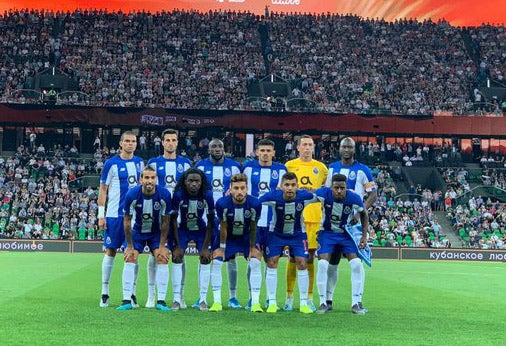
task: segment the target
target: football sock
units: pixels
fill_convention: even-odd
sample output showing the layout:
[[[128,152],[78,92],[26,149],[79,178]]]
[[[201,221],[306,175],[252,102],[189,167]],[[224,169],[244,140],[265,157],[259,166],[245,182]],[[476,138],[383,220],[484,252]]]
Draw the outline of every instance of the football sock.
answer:
[[[359,300],[360,302],[362,301],[362,297],[364,292],[365,278],[365,269],[362,261],[361,264],[361,282],[359,294],[360,294]]]
[[[309,281],[308,292],[308,299],[312,299],[313,298],[314,282],[315,272],[314,267],[314,263],[307,263],[307,268]]]
[[[110,295],[109,294],[109,283],[114,263],[114,257],[106,255],[105,254],[103,259],[102,266],[102,294]]]
[[[173,291],[174,297],[174,301],[181,303],[181,291],[183,275],[183,264],[181,263],[173,263],[172,265]]]
[[[123,269],[122,281],[123,293],[123,300],[125,300],[130,301],[131,299],[134,280],[135,274],[135,263],[125,263]]]
[[[276,304],[276,300],[277,278],[277,268],[267,268],[266,271],[266,285],[267,293],[269,301],[269,304]]]
[[[351,280],[352,302],[352,306],[360,302],[361,272],[361,267],[363,271],[362,261],[358,258],[354,258],[348,263],[350,263],[351,271]]]
[[[156,276],[157,268],[154,256],[153,255],[149,255],[147,265],[147,271],[148,297],[150,298],[154,298],[155,296],[155,288]]]
[[[298,270],[297,269],[300,300],[300,306],[308,305],[307,304],[308,295],[309,277],[308,272],[306,268],[305,270]]]
[[[222,266],[223,262],[221,260],[215,259],[212,261],[211,274],[211,282],[213,293],[213,302],[216,303],[220,303],[221,305],[221,300],[222,278]]]
[[[335,288],[337,284],[339,276],[338,267],[338,265],[329,264],[327,274],[328,274],[327,287],[327,295],[326,300],[332,301],[333,299]]]
[[[230,259],[227,263],[227,269],[229,285],[229,290],[230,298],[235,298],[236,296],[236,292],[238,280],[238,272],[236,259],[234,258],[235,259]]]
[[[155,275],[156,279],[156,284],[158,288],[158,292],[157,299],[158,300],[166,301],[166,296],[169,278],[169,268],[168,264],[156,264],[156,271]]]
[[[200,290],[200,302],[206,302],[207,300],[207,296],[210,279],[211,265],[209,264],[200,264],[199,288]]]
[[[317,286],[319,295],[320,303],[321,304],[326,302],[327,294],[327,290],[328,272],[329,262],[326,260],[320,259],[318,262],[317,282]]]
[[[252,304],[259,304],[259,299],[262,279],[261,268],[261,262],[255,258],[250,258],[248,267],[249,267],[251,271],[250,281],[251,293]]]

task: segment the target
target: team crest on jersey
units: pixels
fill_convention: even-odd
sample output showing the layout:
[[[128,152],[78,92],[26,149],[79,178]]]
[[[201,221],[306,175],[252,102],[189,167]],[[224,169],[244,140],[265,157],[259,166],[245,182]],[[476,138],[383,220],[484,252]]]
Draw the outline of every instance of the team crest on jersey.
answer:
[[[177,169],[177,170],[179,173],[183,173],[184,169],[182,164],[178,164]]]
[[[245,218],[249,218],[251,217],[251,213],[250,210],[245,210],[244,215]]]
[[[198,201],[197,204],[197,208],[199,209],[203,209],[204,207],[204,203],[202,201]]]
[[[273,170],[271,174],[271,178],[274,179],[278,179],[279,176],[277,171]]]
[[[357,179],[356,178],[356,173],[353,171],[352,170],[349,174],[348,179],[353,180]]]
[[[316,167],[313,168],[313,172],[316,176],[319,172],[317,167]]]
[[[229,168],[225,168],[224,173],[225,176],[229,177],[231,176],[231,172]]]
[[[296,206],[296,210],[300,212],[301,211],[302,211],[304,207],[303,203],[298,203]]]
[[[157,202],[159,201],[155,202],[153,207],[155,211],[156,210],[160,210],[161,208],[161,206],[159,202]]]
[[[111,244],[111,239],[109,236],[105,238],[107,239],[105,240],[106,244]]]
[[[348,206],[347,205],[344,209],[344,213],[346,214],[350,214],[351,212],[351,208]]]

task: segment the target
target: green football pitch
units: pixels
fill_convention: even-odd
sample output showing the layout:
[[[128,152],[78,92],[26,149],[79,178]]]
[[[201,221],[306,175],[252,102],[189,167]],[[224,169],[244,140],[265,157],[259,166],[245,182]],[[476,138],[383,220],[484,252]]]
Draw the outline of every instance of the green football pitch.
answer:
[[[221,313],[200,312],[192,309],[165,313],[143,307],[129,311],[118,311],[114,309],[121,301],[121,256],[116,259],[111,285],[111,304],[109,308],[99,308],[102,254],[72,254],[0,252],[0,345],[114,345],[118,344],[239,345],[309,345],[313,344],[324,345],[498,345],[504,343],[506,312],[506,263],[421,262],[376,260],[371,268],[367,268],[364,304],[370,312],[362,316],[350,314],[350,276],[349,265],[343,261],[340,272],[340,280],[335,295],[335,310],[323,315],[304,315],[296,311],[273,314],[262,314],[225,308]],[[188,273],[185,294],[190,305],[197,297],[197,257],[187,257]],[[142,307],[146,299],[146,256],[141,256],[137,295]],[[239,259],[239,300],[245,304],[247,298],[245,273],[246,260]],[[281,260],[279,274],[278,301],[280,305],[284,302],[284,284],[285,260]],[[229,298],[224,275],[223,302]],[[172,293],[169,288],[167,302],[172,302]],[[262,303],[265,298],[265,290],[263,286]]]

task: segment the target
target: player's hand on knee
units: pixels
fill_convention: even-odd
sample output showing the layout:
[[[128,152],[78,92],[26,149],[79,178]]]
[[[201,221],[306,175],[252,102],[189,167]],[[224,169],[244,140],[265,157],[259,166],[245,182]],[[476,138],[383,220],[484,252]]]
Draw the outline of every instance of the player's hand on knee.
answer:
[[[181,263],[182,259],[184,255],[184,252],[182,248],[178,247],[174,249],[172,253],[173,262],[177,263]]]
[[[168,263],[169,259],[169,253],[168,249],[164,246],[160,246],[158,249],[156,256],[156,261],[160,263]]]
[[[250,250],[249,259],[255,258],[259,260],[261,260],[261,256],[262,256],[260,252],[256,247],[251,247]]]
[[[214,249],[213,255],[213,259],[221,258],[223,261],[225,258],[224,250],[220,248],[219,248],[215,250]]]
[[[208,249],[204,249],[200,252],[199,256],[200,255],[201,264],[209,264],[211,261],[211,254],[209,250]]]

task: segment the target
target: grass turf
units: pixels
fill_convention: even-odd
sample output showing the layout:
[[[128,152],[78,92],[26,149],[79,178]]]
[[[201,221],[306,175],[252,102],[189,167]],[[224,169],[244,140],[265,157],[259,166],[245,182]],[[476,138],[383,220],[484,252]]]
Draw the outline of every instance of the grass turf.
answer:
[[[364,305],[370,310],[366,316],[358,316],[350,313],[350,280],[349,265],[344,261],[340,267],[340,281],[335,296],[335,310],[323,315],[302,315],[298,311],[273,314],[257,314],[242,310],[232,310],[225,307],[228,299],[227,279],[224,274],[223,300],[225,309],[222,313],[201,312],[190,308],[184,311],[164,313],[143,307],[130,311],[115,311],[121,300],[121,257],[116,259],[111,286],[111,303],[109,308],[99,309],[101,266],[102,256],[98,254],[72,254],[0,252],[0,339],[2,345],[66,345],[162,343],[189,345],[204,343],[208,345],[251,345],[261,343],[282,345],[317,344],[374,345],[488,345],[500,344],[504,339],[506,268],[505,263],[375,261],[372,269],[367,269]],[[197,297],[197,258],[189,255],[187,282],[185,288],[186,299],[190,306]],[[141,256],[137,296],[142,307],[146,300],[146,256]],[[246,261],[241,258],[239,262],[239,300],[244,304],[247,299],[245,275]],[[278,287],[278,306],[284,302],[284,274],[285,260],[280,261]],[[265,301],[265,285],[262,286],[261,302]],[[172,300],[172,293],[170,289],[166,299],[169,305]],[[208,298],[212,302],[211,289]],[[318,299],[315,291],[315,304]]]

